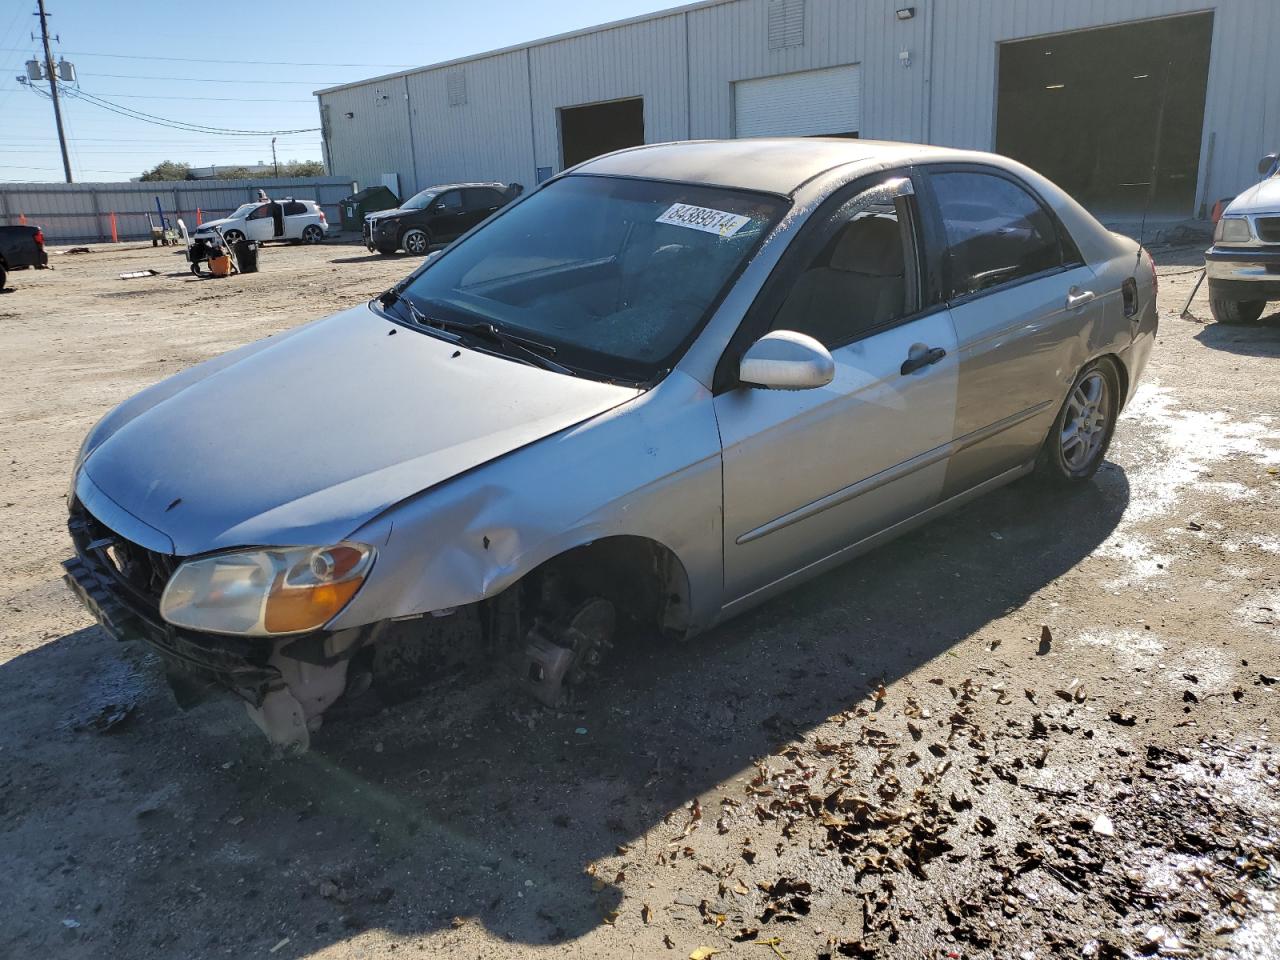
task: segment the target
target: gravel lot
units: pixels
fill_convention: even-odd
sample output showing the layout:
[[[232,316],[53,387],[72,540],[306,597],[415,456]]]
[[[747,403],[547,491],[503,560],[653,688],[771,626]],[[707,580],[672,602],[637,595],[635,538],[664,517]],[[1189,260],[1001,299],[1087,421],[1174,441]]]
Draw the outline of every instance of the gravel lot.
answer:
[[[453,678],[408,703],[327,723],[303,759],[274,762],[237,704],[219,700],[179,712],[146,652],[108,640],[60,584],[67,474],[82,435],[113,404],[184,366],[368,298],[407,272],[413,261],[367,255],[361,246],[266,247],[260,275],[195,281],[176,252],[130,245],[51,257],[55,270],[13,273],[0,301],[0,508],[7,556],[0,577],[0,954],[5,957],[651,957],[836,958],[1209,956],[1279,958],[1280,711],[1280,314],[1247,329],[1177,319],[1198,252],[1160,247],[1162,329],[1152,362],[1096,482],[1068,497],[1020,482],[685,646],[625,651],[617,675],[568,712],[550,711],[513,698],[502,678]],[[119,272],[150,268],[161,275],[121,281]]]

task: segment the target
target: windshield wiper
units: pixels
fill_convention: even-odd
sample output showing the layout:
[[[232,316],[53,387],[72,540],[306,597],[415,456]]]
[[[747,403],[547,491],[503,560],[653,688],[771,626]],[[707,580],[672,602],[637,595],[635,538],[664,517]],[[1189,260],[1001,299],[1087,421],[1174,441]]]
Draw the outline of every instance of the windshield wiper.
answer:
[[[414,323],[446,332],[480,339],[523,358],[544,369],[576,376],[572,369],[550,358],[557,352],[554,346],[535,340],[508,333],[488,321],[474,322],[460,321],[428,316],[411,300],[392,288],[379,297],[379,302],[388,307],[398,302],[405,305]]]

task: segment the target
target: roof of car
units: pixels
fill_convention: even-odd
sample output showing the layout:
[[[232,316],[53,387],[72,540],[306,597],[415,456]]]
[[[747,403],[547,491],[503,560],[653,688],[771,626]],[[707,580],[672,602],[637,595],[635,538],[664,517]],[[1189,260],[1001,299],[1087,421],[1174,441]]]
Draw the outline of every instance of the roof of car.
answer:
[[[648,145],[620,151],[587,161],[572,170],[576,173],[645,177],[756,190],[787,195],[811,178],[835,167],[859,161],[877,162],[908,162],[936,152],[941,157],[955,152],[923,145],[843,138],[796,138],[755,138],[732,140],[688,141]]]
[[[483,187],[501,189],[505,189],[508,185],[504,183],[493,181],[486,182],[462,182],[432,185],[419,192],[437,192],[451,189]]]

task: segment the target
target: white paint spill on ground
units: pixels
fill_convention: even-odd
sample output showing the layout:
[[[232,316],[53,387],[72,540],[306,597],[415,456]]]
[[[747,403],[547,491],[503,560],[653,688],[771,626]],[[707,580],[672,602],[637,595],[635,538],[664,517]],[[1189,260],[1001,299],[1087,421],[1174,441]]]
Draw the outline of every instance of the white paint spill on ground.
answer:
[[[1069,643],[1110,649],[1118,664],[1131,669],[1135,667],[1148,668],[1165,650],[1165,644],[1150,631],[1129,629],[1084,631],[1070,638]]]
[[[1099,546],[1098,555],[1122,561],[1128,572],[1106,584],[1107,589],[1118,589],[1160,576],[1167,570],[1170,558],[1134,528],[1140,523],[1182,511],[1194,513],[1199,501],[1208,498],[1219,500],[1245,500],[1253,495],[1245,484],[1212,478],[1213,466],[1238,457],[1249,457],[1263,469],[1280,463],[1280,432],[1274,428],[1275,417],[1265,416],[1236,420],[1227,410],[1199,411],[1181,406],[1173,390],[1155,381],[1141,385],[1122,417],[1128,435],[1125,449],[1137,465],[1127,473],[1130,499],[1123,518],[1111,536]]]

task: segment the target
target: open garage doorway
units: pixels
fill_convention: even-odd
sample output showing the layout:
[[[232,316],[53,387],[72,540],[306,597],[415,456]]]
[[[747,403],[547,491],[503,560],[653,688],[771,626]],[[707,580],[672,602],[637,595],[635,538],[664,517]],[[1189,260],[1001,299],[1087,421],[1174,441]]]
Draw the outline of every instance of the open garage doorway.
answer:
[[[1148,208],[1154,216],[1188,217],[1194,214],[1213,20],[1212,12],[1137,22],[999,44],[996,150],[1038,170],[1076,197],[1095,214],[1110,219],[1140,216]]]
[[[563,167],[567,168],[602,154],[644,143],[643,97],[559,109],[562,158]]]

